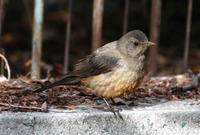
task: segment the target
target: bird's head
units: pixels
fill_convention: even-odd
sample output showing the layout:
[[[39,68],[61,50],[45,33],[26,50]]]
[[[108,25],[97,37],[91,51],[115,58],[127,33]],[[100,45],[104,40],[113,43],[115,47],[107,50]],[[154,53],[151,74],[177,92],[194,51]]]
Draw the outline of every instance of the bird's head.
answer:
[[[148,47],[155,45],[153,42],[148,41],[147,37],[146,36],[142,31],[138,30],[135,30],[131,31],[124,35],[118,40],[118,44],[117,47],[121,54],[122,53],[124,56],[129,57],[139,57],[140,55],[144,55],[144,54]]]

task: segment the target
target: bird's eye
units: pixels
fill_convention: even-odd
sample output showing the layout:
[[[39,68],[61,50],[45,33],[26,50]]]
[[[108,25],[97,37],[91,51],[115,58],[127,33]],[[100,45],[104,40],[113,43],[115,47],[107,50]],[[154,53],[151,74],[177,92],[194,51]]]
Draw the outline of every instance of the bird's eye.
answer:
[[[137,46],[138,46],[138,42],[134,42],[134,45]]]

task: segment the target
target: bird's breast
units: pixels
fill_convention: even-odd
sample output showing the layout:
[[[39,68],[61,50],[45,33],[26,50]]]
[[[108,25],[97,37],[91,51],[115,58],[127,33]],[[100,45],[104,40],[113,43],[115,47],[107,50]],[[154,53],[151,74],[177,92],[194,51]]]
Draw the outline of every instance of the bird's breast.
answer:
[[[82,83],[88,87],[90,87],[95,94],[99,96],[102,96],[106,98],[114,98],[121,95],[125,94],[132,91],[141,83],[143,78],[143,74],[141,72],[130,70],[129,67],[125,66],[118,66],[120,67],[115,67],[111,72],[105,73],[102,74],[81,79]]]

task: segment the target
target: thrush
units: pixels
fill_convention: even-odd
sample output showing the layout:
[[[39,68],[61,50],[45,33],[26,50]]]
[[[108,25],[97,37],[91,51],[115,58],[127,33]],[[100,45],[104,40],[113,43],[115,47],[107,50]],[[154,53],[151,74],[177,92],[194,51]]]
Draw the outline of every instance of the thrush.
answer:
[[[145,75],[145,53],[148,47],[156,44],[148,41],[147,37],[142,31],[138,30],[133,30],[124,35],[118,40],[107,44],[99,48],[98,49],[79,61],[75,66],[74,70],[66,75],[61,79],[51,84],[35,90],[35,92],[40,92],[58,85],[68,85],[81,84],[86,86],[90,88],[93,93],[98,96],[103,97],[107,105],[106,99],[112,99],[119,96],[124,95],[130,92],[135,90],[142,81]]]

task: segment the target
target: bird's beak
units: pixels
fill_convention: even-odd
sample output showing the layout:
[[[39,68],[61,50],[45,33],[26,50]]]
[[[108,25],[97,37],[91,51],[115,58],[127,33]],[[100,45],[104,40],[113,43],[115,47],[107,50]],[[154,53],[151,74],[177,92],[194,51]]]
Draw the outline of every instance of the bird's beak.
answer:
[[[155,46],[156,44],[152,42],[148,41],[149,42],[144,42],[144,45],[149,47],[150,46]]]

